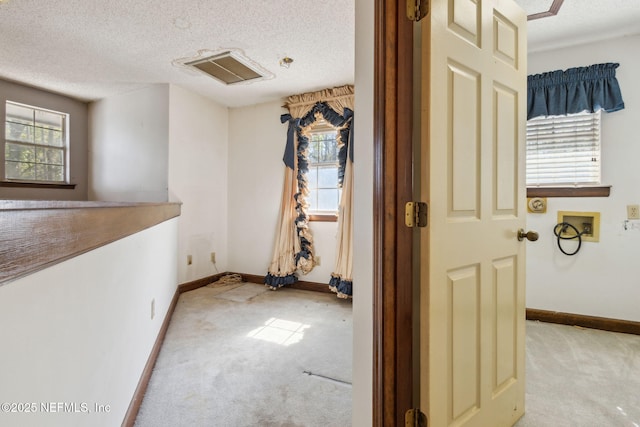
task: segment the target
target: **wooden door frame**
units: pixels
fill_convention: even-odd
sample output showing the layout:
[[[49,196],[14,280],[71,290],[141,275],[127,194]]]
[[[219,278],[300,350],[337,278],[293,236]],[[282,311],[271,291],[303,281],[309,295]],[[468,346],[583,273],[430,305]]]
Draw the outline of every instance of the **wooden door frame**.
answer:
[[[413,95],[413,24],[406,16],[405,0],[376,0],[375,6],[374,79],[374,192],[373,285],[374,289],[373,364],[373,425],[377,427],[403,426],[405,411],[415,406],[413,360],[413,295],[412,230],[404,226],[404,204],[413,199],[412,137]]]

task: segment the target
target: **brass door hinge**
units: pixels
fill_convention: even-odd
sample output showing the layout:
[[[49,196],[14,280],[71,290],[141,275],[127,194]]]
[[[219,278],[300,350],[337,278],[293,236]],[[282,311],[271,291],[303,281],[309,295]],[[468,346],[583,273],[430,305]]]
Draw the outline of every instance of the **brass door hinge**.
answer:
[[[411,20],[417,22],[424,18],[429,12],[430,0],[406,0],[407,17]]]
[[[405,427],[428,427],[428,421],[426,415],[419,409],[415,408],[414,409],[410,409],[406,411],[405,416]]]
[[[428,205],[424,202],[407,202],[405,206],[405,225],[410,228],[419,227],[426,227],[427,223]]]

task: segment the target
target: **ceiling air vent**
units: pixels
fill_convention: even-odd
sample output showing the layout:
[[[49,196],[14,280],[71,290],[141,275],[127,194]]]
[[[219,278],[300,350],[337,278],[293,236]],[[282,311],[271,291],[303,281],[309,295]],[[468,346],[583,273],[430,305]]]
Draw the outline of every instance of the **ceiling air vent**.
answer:
[[[247,64],[247,61],[242,61],[237,55],[230,51],[227,51],[222,53],[185,63],[185,65],[193,67],[210,76],[228,85],[244,82],[265,77],[265,76]]]

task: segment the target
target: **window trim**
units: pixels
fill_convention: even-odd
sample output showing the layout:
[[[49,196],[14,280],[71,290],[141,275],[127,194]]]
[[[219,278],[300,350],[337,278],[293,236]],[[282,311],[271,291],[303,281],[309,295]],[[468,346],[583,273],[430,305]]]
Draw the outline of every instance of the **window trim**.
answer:
[[[592,186],[570,187],[527,187],[527,197],[604,197],[609,197],[612,186]]]
[[[40,182],[22,181],[4,180],[0,180],[0,187],[30,188],[37,188],[60,189],[75,189],[77,184],[73,183],[62,183]]]
[[[338,199],[338,205],[335,211],[331,210],[310,210],[307,212],[308,222],[338,222],[338,216],[340,197]],[[311,134],[316,133],[335,133],[336,141],[337,144],[338,133],[338,129],[328,124],[323,118],[315,122],[311,127],[309,133],[309,138],[311,141]],[[309,159],[309,171],[311,168],[311,162]],[[340,190],[340,187],[336,188]]]
[[[337,222],[338,220],[338,216],[337,214],[338,213],[334,214],[312,213],[308,215],[308,221],[313,222]]]
[[[6,128],[7,118],[6,107],[10,104],[39,111],[54,113],[64,116],[63,127],[63,137],[64,143],[62,147],[54,147],[62,150],[62,156],[64,160],[64,179],[61,181],[55,181],[20,179],[7,178],[6,171],[6,146],[8,142],[14,142],[7,139],[7,135],[3,132],[3,143],[1,156],[2,162],[0,166],[0,187],[33,188],[64,189],[75,189],[76,184],[70,182],[71,172],[70,143],[70,115],[68,112],[55,110],[8,99],[5,99],[3,109],[4,114],[3,119],[4,124],[3,128]],[[33,143],[26,143],[24,144],[35,147],[40,145]]]

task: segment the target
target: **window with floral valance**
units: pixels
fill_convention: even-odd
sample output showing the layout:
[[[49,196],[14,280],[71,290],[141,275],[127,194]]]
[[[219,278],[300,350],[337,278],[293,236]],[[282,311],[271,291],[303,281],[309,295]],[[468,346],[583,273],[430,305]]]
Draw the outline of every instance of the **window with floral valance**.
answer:
[[[317,120],[322,119],[338,130],[339,148],[339,181],[342,188],[338,213],[338,234],[336,266],[328,285],[340,297],[347,298],[352,295],[352,213],[351,215],[353,172],[353,122],[354,88],[349,85],[325,90],[288,97],[285,106],[290,112],[281,116],[281,122],[288,125],[284,157],[285,174],[278,226],[272,260],[264,281],[267,286],[274,290],[297,281],[297,273],[306,274],[312,270],[315,264],[313,252],[313,239],[308,224],[308,206],[306,198],[308,194],[308,162],[309,132],[312,126]]]

